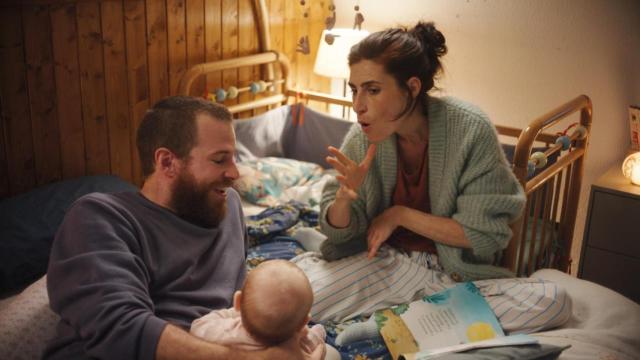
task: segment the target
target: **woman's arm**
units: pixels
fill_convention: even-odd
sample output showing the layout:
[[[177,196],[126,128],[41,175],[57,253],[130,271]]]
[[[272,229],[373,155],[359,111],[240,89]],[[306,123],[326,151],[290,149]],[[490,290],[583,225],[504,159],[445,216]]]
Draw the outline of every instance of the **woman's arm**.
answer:
[[[369,258],[374,257],[379,248],[389,237],[397,227],[401,226],[415,233],[438,242],[454,247],[471,248],[471,243],[466,236],[462,225],[455,220],[449,218],[437,216],[403,206],[393,206],[385,211],[372,222],[368,232]]]

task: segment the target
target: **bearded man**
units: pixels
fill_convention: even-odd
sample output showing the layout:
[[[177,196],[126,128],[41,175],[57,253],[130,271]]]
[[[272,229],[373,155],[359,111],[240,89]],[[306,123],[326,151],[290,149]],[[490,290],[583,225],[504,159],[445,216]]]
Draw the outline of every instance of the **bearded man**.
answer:
[[[53,243],[48,270],[48,290],[51,307],[60,317],[56,335],[48,344],[43,358],[60,359],[96,358],[105,359],[299,359],[303,356],[295,341],[258,352],[247,353],[198,339],[187,332],[193,320],[214,310],[231,307],[234,292],[241,288],[245,275],[246,234],[239,195],[229,187],[239,175],[234,161],[235,137],[230,113],[222,106],[200,99],[188,97],[169,97],[157,103],[146,114],[137,132],[137,145],[145,180],[141,191],[109,194],[90,194],[79,199],[69,209]],[[315,353],[312,358],[320,358],[322,354]]]

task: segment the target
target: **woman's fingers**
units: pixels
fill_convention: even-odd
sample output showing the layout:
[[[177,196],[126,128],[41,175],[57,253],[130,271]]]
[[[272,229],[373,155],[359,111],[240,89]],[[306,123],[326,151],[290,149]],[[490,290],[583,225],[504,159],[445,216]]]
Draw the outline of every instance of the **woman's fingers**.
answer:
[[[345,155],[338,149],[332,146],[329,146],[328,149],[330,153],[336,157],[336,159],[346,166],[353,164],[353,161],[350,159]]]
[[[333,157],[328,156],[325,160],[332,166],[340,173],[342,174],[346,174],[347,170],[345,166],[340,162]]]
[[[367,256],[369,260],[370,259],[374,258],[382,243],[379,239],[378,233],[374,231],[370,231],[368,235],[368,252]]]

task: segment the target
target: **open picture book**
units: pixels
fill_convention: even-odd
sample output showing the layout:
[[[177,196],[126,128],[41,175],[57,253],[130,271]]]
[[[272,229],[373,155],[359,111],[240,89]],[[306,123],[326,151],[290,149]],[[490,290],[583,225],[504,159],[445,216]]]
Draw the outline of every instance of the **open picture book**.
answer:
[[[374,315],[377,326],[394,360],[401,359],[429,359],[445,353],[465,351],[478,348],[532,344],[538,343],[536,339],[527,335],[518,335],[506,336],[492,310],[475,285],[471,282],[459,283],[454,287],[413,302],[378,311]]]

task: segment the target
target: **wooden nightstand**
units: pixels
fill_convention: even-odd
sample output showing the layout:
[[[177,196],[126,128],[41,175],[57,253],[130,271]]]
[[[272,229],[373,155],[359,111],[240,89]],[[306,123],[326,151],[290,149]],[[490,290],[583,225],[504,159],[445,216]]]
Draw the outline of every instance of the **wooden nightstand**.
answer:
[[[592,185],[587,219],[580,260],[579,277],[602,285],[617,291],[640,304],[640,282],[638,278],[640,274],[640,186],[635,186],[627,179],[623,177],[621,167],[616,165],[604,174]]]

